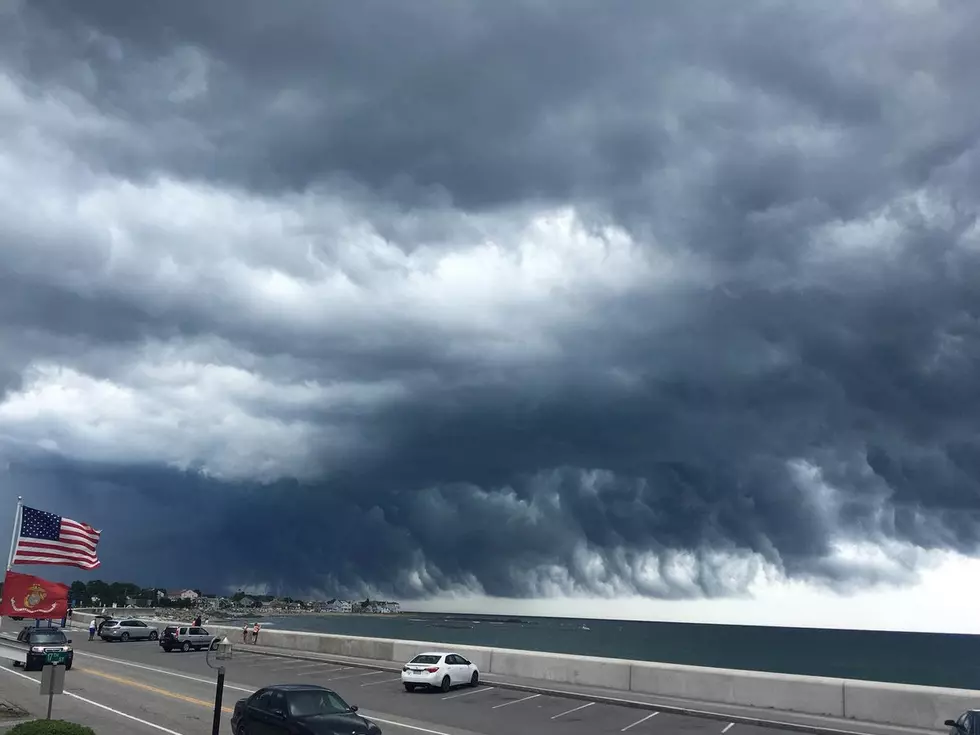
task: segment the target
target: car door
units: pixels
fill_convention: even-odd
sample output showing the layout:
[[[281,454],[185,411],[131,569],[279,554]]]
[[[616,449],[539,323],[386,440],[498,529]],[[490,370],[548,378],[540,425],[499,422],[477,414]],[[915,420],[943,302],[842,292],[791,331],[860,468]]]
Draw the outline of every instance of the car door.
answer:
[[[452,684],[454,685],[462,683],[461,679],[462,675],[460,663],[460,658],[454,654],[446,655],[446,663],[449,669]]]
[[[956,721],[956,725],[950,729],[950,735],[969,735],[971,724],[971,712],[969,711],[962,714]]]
[[[132,624],[131,636],[135,639],[144,640],[148,638],[149,634],[149,628],[143,621],[132,621],[131,626]]]
[[[459,660],[461,677],[462,683],[470,683],[474,668],[471,662],[461,656],[456,655]]]
[[[246,707],[246,729],[249,735],[284,735],[288,732],[286,720],[278,714],[286,712],[285,698],[279,693],[273,690],[265,690],[252,699]]]

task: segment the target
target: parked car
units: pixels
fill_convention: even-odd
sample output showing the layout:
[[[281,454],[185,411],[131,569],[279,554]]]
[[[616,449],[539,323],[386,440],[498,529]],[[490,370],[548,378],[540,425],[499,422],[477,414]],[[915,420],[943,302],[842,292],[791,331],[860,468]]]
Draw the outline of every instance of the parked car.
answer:
[[[72,642],[60,628],[41,628],[30,626],[25,628],[19,633],[17,641],[28,646],[27,660],[25,666],[26,671],[42,670],[45,664],[64,664],[67,671],[72,668],[73,660],[73,651]]]
[[[219,637],[212,635],[204,627],[186,626],[167,626],[159,640],[159,645],[167,652],[177,649],[186,652],[191,650],[216,649]]]
[[[107,642],[111,641],[148,640],[154,641],[158,639],[159,635],[157,628],[151,626],[141,620],[135,619],[110,620],[104,624],[100,633],[100,637]]]
[[[292,735],[381,735],[382,731],[378,725],[358,714],[358,708],[349,704],[334,691],[317,685],[292,684],[271,686],[259,690],[252,695],[236,702],[231,720],[232,731],[237,735],[252,735],[256,733],[280,733]]]
[[[461,685],[477,686],[479,682],[479,671],[475,665],[460,655],[449,652],[428,652],[419,654],[403,667],[401,677],[402,682],[406,690],[411,692],[420,687],[429,688],[438,688],[445,692],[454,686]]]
[[[968,710],[963,713],[955,720],[949,719],[943,723],[950,728],[950,735],[980,735],[980,710]]]

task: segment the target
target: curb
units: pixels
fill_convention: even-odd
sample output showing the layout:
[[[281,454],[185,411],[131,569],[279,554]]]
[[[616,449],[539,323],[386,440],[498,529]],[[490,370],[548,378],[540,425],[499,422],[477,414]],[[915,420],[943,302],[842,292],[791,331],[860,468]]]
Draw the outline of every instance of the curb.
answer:
[[[807,733],[814,735],[878,735],[873,733],[755,717],[720,713],[675,705],[659,704],[619,698],[607,695],[598,695],[581,692],[551,689],[546,687],[505,682],[481,677],[481,682],[497,688],[562,697],[575,700],[586,701],[636,709],[654,711],[739,724]],[[253,650],[253,654],[279,658],[316,662],[397,673],[401,671],[401,666],[396,667],[365,663],[357,663],[347,660],[313,657],[302,652],[285,652],[261,650]]]

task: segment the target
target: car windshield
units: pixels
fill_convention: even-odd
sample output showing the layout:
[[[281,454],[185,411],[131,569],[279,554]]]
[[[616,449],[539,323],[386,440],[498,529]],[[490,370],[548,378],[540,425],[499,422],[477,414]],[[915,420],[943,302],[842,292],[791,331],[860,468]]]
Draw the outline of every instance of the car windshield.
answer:
[[[350,711],[349,705],[334,692],[326,690],[305,690],[301,691],[289,692],[287,698],[289,713],[292,717],[298,718],[345,713]]]
[[[34,631],[31,635],[31,641],[35,643],[65,643],[67,640],[64,634],[59,631]]]
[[[441,656],[433,655],[418,655],[409,663],[418,664],[434,664],[439,663]]]

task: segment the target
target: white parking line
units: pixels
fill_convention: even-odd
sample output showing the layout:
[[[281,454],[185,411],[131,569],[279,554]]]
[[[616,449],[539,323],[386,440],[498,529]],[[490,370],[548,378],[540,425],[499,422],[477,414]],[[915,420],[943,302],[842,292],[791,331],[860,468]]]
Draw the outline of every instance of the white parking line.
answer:
[[[625,732],[629,730],[635,726],[640,724],[658,715],[660,711],[656,711],[622,728],[620,732]]]
[[[445,700],[452,699],[493,690],[493,687],[484,687],[482,688],[474,689],[460,693],[455,694],[443,697],[440,699]]]
[[[397,681],[401,681],[401,676],[395,678],[378,681],[366,683],[359,685],[362,687],[375,686],[379,684],[391,683]]]
[[[333,673],[341,671],[349,670],[354,667],[340,667],[338,668],[315,669],[311,670],[298,672],[295,676],[311,676],[320,674]]]
[[[182,733],[166,728],[154,723],[134,716],[81,696],[67,690],[64,690],[62,695],[67,696],[103,710],[122,718],[130,720],[170,735],[183,735]],[[1,670],[29,681],[37,684],[40,680],[25,674],[4,668]]]
[[[555,715],[549,718],[553,720],[563,716],[586,708],[591,706],[595,704],[595,702],[590,702],[585,704]]]
[[[542,696],[539,694],[533,694],[531,695],[517,700],[513,700],[497,705],[493,706],[492,709],[504,707],[510,705],[519,703]]]
[[[728,732],[734,725],[735,724],[734,722],[730,722],[721,731],[723,734]]]
[[[152,666],[116,659],[77,650],[76,654],[116,664],[123,665],[206,684],[213,688],[214,681],[184,674]],[[430,735],[450,735],[444,732],[381,717],[376,717],[368,711],[360,711],[364,716],[376,722]],[[226,689],[244,692],[250,694],[257,690],[254,686],[248,688],[226,682],[224,686]],[[101,704],[87,700],[72,693],[71,696],[111,712],[116,711]],[[171,735],[184,735],[181,733],[175,732],[147,722],[148,725]],[[29,679],[35,683],[40,680],[5,668],[1,670]],[[131,719],[144,722],[124,713],[117,713],[122,716]],[[387,673],[382,671],[368,674]]]
[[[339,677],[335,677],[324,680],[326,681],[335,681],[345,679],[379,675],[387,673],[391,673],[384,671],[373,671],[369,672],[360,674],[347,675]]]

